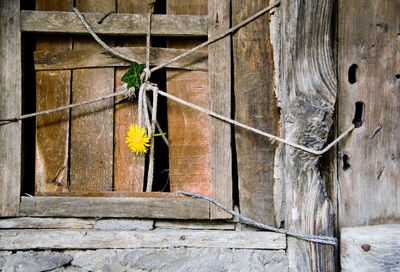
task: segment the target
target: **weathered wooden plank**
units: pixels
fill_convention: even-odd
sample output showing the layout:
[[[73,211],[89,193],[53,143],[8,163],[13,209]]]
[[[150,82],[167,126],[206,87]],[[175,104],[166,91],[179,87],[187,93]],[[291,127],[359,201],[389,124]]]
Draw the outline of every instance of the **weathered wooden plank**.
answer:
[[[203,231],[197,231],[181,230],[175,231],[171,230],[137,231],[111,231],[87,230],[0,230],[0,250],[7,250],[38,249],[89,249],[112,248],[157,248],[180,247],[193,247],[200,248],[204,247],[260,249],[285,249],[286,246],[285,235],[269,232]]]
[[[266,14],[238,30],[233,36],[234,85],[235,101],[235,120],[275,135],[278,135],[278,113],[274,90],[274,65],[269,30],[269,15]],[[249,217],[266,224],[275,225],[274,214],[273,195],[274,181],[273,177],[274,157],[276,145],[272,144],[267,138],[241,128],[235,127],[235,135],[239,190],[240,209],[242,213]],[[260,0],[256,1],[232,1],[232,22],[234,26],[264,7],[268,6],[269,0]]]
[[[48,115],[44,115],[36,117],[35,178],[35,192],[64,191],[68,191],[68,182],[69,136],[69,110],[65,110]],[[71,71],[40,71],[36,72],[36,110],[39,111],[62,106],[70,103],[71,79]],[[36,50],[72,50],[72,39],[67,37],[48,37],[38,36],[36,39]],[[71,11],[73,6],[73,0],[65,1],[61,0],[49,2],[42,0],[36,0],[36,10]]]
[[[182,229],[205,230],[205,229],[212,230],[235,230],[235,223],[230,223],[218,221],[207,221],[177,220],[167,220],[169,221],[162,220],[158,220],[156,221],[155,222],[155,228],[164,229]]]
[[[142,192],[144,184],[145,158],[143,154],[137,155],[132,152],[131,151],[125,142],[126,133],[132,123],[137,123],[137,100],[125,101],[115,106],[114,115],[114,191]],[[117,1],[117,13],[145,13],[149,7],[145,1],[133,0],[127,1]],[[117,39],[118,46],[122,49],[126,46],[142,46],[146,44],[142,37],[133,37],[129,38]],[[117,68],[115,71],[116,90],[124,83],[120,80],[127,70],[126,68]],[[144,48],[142,48],[140,59],[143,60],[146,54]],[[116,97],[118,100],[120,97]]]
[[[170,100],[168,100],[168,130],[170,145],[169,143],[170,187],[170,191],[182,190],[199,193],[210,196],[210,172],[211,168],[210,161],[210,128],[209,117],[194,110]],[[208,79],[208,73],[197,71],[169,70],[167,73],[167,89],[169,93],[197,105],[208,108],[209,104]],[[191,1],[189,6],[187,1],[180,0],[167,1],[167,14],[207,14],[207,0]],[[199,40],[187,39],[188,40],[170,38],[167,42],[167,47],[184,48],[191,48],[198,44]]]
[[[347,228],[341,228],[341,248],[340,255],[341,271],[400,271],[400,225],[377,225],[375,226],[371,226]]]
[[[50,70],[73,69],[80,68],[103,67],[125,67],[130,66],[131,63],[118,58],[112,57],[103,51],[83,50],[66,50],[62,51],[35,51],[35,70]],[[196,70],[207,70],[207,53],[198,51],[191,54],[173,63],[166,66],[168,68],[174,68]],[[167,61],[185,52],[187,50],[168,48],[151,48],[150,53],[150,65],[158,65]],[[113,49],[131,57],[136,59],[141,62],[145,62],[145,47],[118,47]]]
[[[281,76],[282,128],[285,139],[317,150],[321,149],[326,142],[329,130],[333,122],[332,118],[336,94],[336,83],[335,72],[331,54],[330,31],[333,0],[306,0],[293,1],[283,0],[280,6],[282,10],[282,29]],[[283,149],[283,170],[286,194],[286,207],[287,211],[285,223],[289,231],[322,235],[333,236],[334,230],[333,211],[332,204],[325,188],[325,181],[321,177],[318,167],[318,157],[285,145]],[[288,236],[289,271],[335,271],[334,247],[304,241]]]
[[[4,219],[0,220],[0,229],[90,229],[94,227],[95,221],[94,219],[88,219],[66,218],[45,218],[23,217],[13,218]]]
[[[107,191],[111,191],[113,186],[113,128],[114,124],[113,115],[113,99],[108,99],[95,103],[79,107],[73,108],[71,112],[72,117],[71,124],[71,148],[70,171],[70,187],[71,191],[87,191],[92,192]],[[89,99],[109,94],[114,92],[114,68],[96,68],[94,69],[77,69],[73,71],[72,94],[72,102],[75,103]],[[107,12],[114,11],[115,7],[115,0],[104,0],[100,1],[90,0],[86,0],[77,2],[77,8],[83,11],[98,11]],[[74,40],[74,48],[79,49],[84,49],[101,50],[99,45],[91,38],[81,37]],[[108,42],[113,45],[113,41]]]
[[[400,176],[400,94],[399,90],[400,82],[400,37],[399,33],[400,17],[400,2],[387,0],[373,1],[339,1],[339,78],[338,119],[338,129],[341,134],[351,123],[357,110],[362,120],[362,126],[354,130],[351,136],[339,144],[339,157],[338,174],[340,185],[339,200],[339,223],[341,227],[350,226],[359,226],[373,224],[383,224],[400,223],[400,188],[399,184]],[[362,106],[356,110],[356,102],[363,102]]]
[[[135,192],[129,191],[131,192],[125,191],[110,191],[106,192],[54,192],[42,193],[38,193],[37,196],[67,196],[72,197],[70,196],[87,197],[150,197],[150,198],[154,197],[159,198],[159,197],[164,198],[183,198],[183,196],[167,192]]]
[[[0,72],[0,118],[12,118],[21,114],[22,89],[21,84],[21,46],[20,23],[20,2],[16,1],[0,0]],[[0,216],[13,216],[18,215],[19,200],[21,184],[21,122],[13,122],[0,125]]]
[[[209,219],[209,203],[198,199],[176,198],[162,198],[140,197],[131,198],[129,197],[39,197],[21,197],[20,215],[27,216],[47,217],[52,216],[79,217],[124,217],[147,218],[195,219]]]
[[[35,156],[36,160],[35,167],[35,192],[64,191],[68,191],[68,167],[69,145],[69,110],[64,110],[48,115],[44,115],[36,117],[36,152]],[[66,105],[70,103],[71,77],[71,71],[38,71],[36,74],[36,110],[41,111]],[[67,47],[72,45],[71,41],[67,44],[60,41],[59,45]]]
[[[211,129],[210,134],[211,193],[212,197],[228,207],[232,208],[233,203],[232,194],[232,163],[231,134],[231,125],[215,118],[210,118],[210,125]],[[230,117],[231,111],[231,38],[228,36],[212,44],[208,47],[209,57],[209,67],[208,80],[210,103],[210,109],[215,112]],[[208,0],[209,28],[209,39],[230,27],[231,5],[231,0]],[[233,216],[222,211],[213,205],[211,208],[211,218],[229,218]]]
[[[120,13],[128,13],[141,14],[143,15],[147,13],[154,2],[153,0],[117,0],[117,11]]]
[[[128,100],[115,106],[114,117],[115,120],[114,127],[114,191],[143,192],[145,163],[145,155],[141,154],[137,155],[133,153],[125,142],[126,135],[130,125],[137,122],[137,100],[132,101]],[[120,80],[127,70],[128,69],[116,69],[115,75],[116,75],[116,89],[125,83]]]
[[[76,34],[88,34],[86,30],[74,12],[65,12],[31,11],[25,10],[21,12],[21,30],[27,32],[63,33]],[[115,13],[110,15],[100,23],[98,23],[108,12],[98,11],[98,13],[83,13],[85,18],[96,33],[107,35],[145,35],[147,30],[147,16],[140,14],[121,14]],[[180,15],[181,16],[167,15],[154,15],[152,21],[152,35],[157,36],[183,36],[194,37],[198,36],[207,37],[207,16],[196,16],[192,15],[188,16]]]

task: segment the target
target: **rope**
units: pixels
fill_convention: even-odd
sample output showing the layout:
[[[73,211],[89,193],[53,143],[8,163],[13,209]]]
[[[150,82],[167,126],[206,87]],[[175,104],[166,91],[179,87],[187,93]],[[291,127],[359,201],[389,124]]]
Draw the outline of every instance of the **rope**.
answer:
[[[149,160],[148,174],[148,178],[146,188],[146,192],[150,192],[152,191],[154,171],[154,167],[155,143],[155,138],[151,137]],[[157,111],[158,93],[159,91],[157,87],[153,86],[152,91],[153,89],[153,105],[152,114],[151,131],[152,133],[155,129],[156,121]]]
[[[318,156],[322,155],[328,151],[336,144],[340,141],[352,131],[356,126],[353,124],[335,140],[323,149],[319,151],[311,149],[307,147],[288,141],[285,139],[281,138],[239,122],[204,108],[191,103],[172,95],[158,89],[159,94],[177,102],[187,106],[234,125],[249,130],[266,137],[276,141],[293,147]],[[0,121],[9,122],[13,122],[33,117],[63,110],[87,104],[99,101],[116,96],[128,93],[126,89],[126,84],[124,84],[125,90],[119,92],[94,99],[81,102],[81,103],[72,104],[49,110],[28,114],[20,116],[20,117],[4,119],[0,119]],[[140,105],[143,101],[142,95],[144,95],[144,91],[139,91],[138,108],[143,108]],[[141,89],[144,88],[145,84],[142,84]],[[139,117],[142,115],[141,111],[139,111]],[[144,125],[139,123],[142,127]],[[0,124],[4,125],[5,123]]]
[[[100,97],[80,102],[59,107],[52,109],[42,111],[23,115],[19,116],[20,117],[8,118],[0,119],[0,121],[5,122],[5,123],[0,124],[3,125],[9,122],[14,122],[41,115],[49,114],[55,112],[73,108],[76,107],[100,101],[117,96],[122,95],[127,93],[126,86],[121,86],[121,87],[117,89],[122,89],[124,90],[114,93],[110,94]]]
[[[247,24],[251,22],[260,16],[269,11],[280,4],[280,1],[276,1],[260,11],[249,17],[240,23],[226,30],[218,35],[217,35],[205,42],[201,44],[170,60],[151,69],[150,71],[153,72],[162,68],[198,50],[225,37],[230,34]]]
[[[295,143],[290,142],[284,139],[262,131],[219,114],[181,99],[158,89],[159,94],[175,101],[219,119],[245,129],[249,130],[273,140],[277,141],[312,154],[319,156],[325,153],[352,131],[355,128],[354,123],[334,141],[322,150],[318,151]],[[149,70],[150,73],[156,70],[160,69],[173,62],[205,46],[222,38],[265,13],[281,3],[278,1],[258,12],[241,23],[229,29],[206,42],[165,63],[155,67]],[[11,122],[25,119],[44,114],[46,114],[96,102],[105,99],[128,93],[126,89],[126,83],[121,87],[125,90],[94,99],[53,109],[24,115],[14,118],[0,119],[0,121]],[[106,46],[105,49],[119,57],[124,58],[130,61],[136,61],[113,50],[109,47],[91,30],[89,31],[90,27],[87,23],[84,18],[76,8],[73,9],[85,26],[92,35],[98,41]],[[143,103],[148,103],[144,100],[145,84],[140,87],[138,102],[139,111],[138,115],[140,123],[142,116]],[[144,125],[139,123],[142,127]]]
[[[308,241],[322,244],[326,244],[336,246],[338,242],[336,238],[334,237],[315,235],[300,233],[291,232],[284,229],[280,229],[263,224],[248,218],[240,214],[225,206],[219,202],[209,197],[203,195],[182,191],[177,191],[174,193],[189,196],[195,198],[199,198],[204,199],[210,202],[229,213],[235,216],[239,219],[239,222],[253,227],[270,231],[284,234],[300,239]]]
[[[263,9],[251,16],[246,19],[240,23],[232,27],[217,35],[205,42],[191,49],[186,51],[186,52],[159,65],[150,69],[150,72],[153,72],[157,70],[161,69],[174,62],[181,59],[194,52],[204,47],[221,39],[234,32],[245,25],[251,22],[280,4],[280,1],[278,0],[267,7]],[[104,43],[98,36],[91,28],[83,16],[78,9],[74,8],[72,9],[77,15],[85,27],[95,40],[99,42],[104,48],[118,57],[127,61],[141,63],[136,60],[113,49]],[[147,55],[146,60],[147,62]],[[147,34],[146,37],[147,40]]]
[[[154,173],[155,140],[152,136],[155,130],[156,121],[158,104],[158,87],[154,86],[149,83],[149,79],[151,75],[150,66],[150,58],[151,36],[151,20],[152,16],[151,12],[148,12],[147,17],[146,47],[146,60],[144,72],[144,81],[143,85],[146,85],[145,90],[153,90],[153,98],[152,117],[151,124],[148,118],[148,113],[147,104],[152,105],[151,104],[145,93],[143,99],[142,105],[144,106],[144,110],[146,114],[146,123],[148,126],[148,136],[151,137],[150,142],[150,150],[147,175],[147,179],[146,192],[152,192]]]
[[[160,90],[159,89],[159,94],[186,106],[190,107],[204,113],[234,125],[255,132],[253,133],[259,134],[268,138],[285,144],[304,151],[316,155],[321,155],[325,153],[332,148],[335,144],[341,140],[347,135],[355,128],[354,123],[343,133],[335,140],[325,148],[320,151],[316,150],[288,141],[287,140],[262,131],[244,124],[232,119],[214,112],[207,109],[191,103]]]
[[[139,61],[135,59],[121,53],[115,50],[110,47],[99,38],[92,29],[87,22],[84,17],[78,9],[74,7],[73,10],[80,20],[86,29],[93,37],[102,47],[116,56],[122,59],[123,59],[127,60],[131,62],[135,62],[139,63]]]

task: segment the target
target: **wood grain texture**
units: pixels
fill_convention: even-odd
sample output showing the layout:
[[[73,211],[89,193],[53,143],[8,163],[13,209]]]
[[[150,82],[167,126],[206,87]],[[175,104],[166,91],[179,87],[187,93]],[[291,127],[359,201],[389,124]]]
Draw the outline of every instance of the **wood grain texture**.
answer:
[[[125,191],[108,191],[106,192],[54,192],[42,193],[38,193],[37,196],[66,196],[89,197],[134,197],[165,198],[182,198],[184,197],[173,193],[165,192],[135,192],[129,191],[131,192]]]
[[[222,248],[270,249],[277,250],[286,248],[285,235],[269,232],[243,232],[227,231],[223,232],[217,231],[160,230],[154,231],[112,231],[88,230],[0,230],[0,250],[6,250],[39,249],[92,249],[111,248],[115,249],[120,248],[159,248],[180,247],[211,248],[215,247]],[[247,243],[250,239],[253,243]]]
[[[0,229],[92,229],[95,223],[95,219],[88,219],[66,218],[45,218],[23,217],[16,218],[12,218],[4,219],[0,220]]]
[[[36,148],[35,156],[36,160],[35,167],[35,192],[64,191],[68,191],[68,168],[69,146],[69,110],[64,110],[48,115],[44,115],[36,117]],[[36,74],[36,111],[40,111],[54,108],[70,104],[71,78],[71,71],[66,70],[64,71],[38,71]],[[68,47],[73,44],[60,42],[59,45]],[[45,46],[45,42],[40,44]]]
[[[52,114],[39,116],[36,119],[35,176],[35,192],[68,191],[68,180],[69,138],[69,109]],[[71,71],[67,70],[65,71],[44,71],[36,72],[36,110],[39,111],[59,107],[70,103],[71,79]],[[36,50],[48,51],[59,50],[72,50],[72,39],[68,37],[47,37],[40,34],[36,39]],[[73,6],[73,0],[63,1],[59,0],[50,2],[42,0],[36,0],[36,9],[48,11],[71,11]]]
[[[272,47],[269,36],[269,15],[265,14],[237,31],[233,36],[234,85],[235,101],[235,120],[267,132],[274,135],[278,135],[278,119],[277,108],[274,90],[274,68]],[[235,135],[239,190],[240,209],[243,214],[253,219],[268,225],[275,225],[273,198],[274,181],[273,177],[274,157],[276,145],[272,144],[267,138],[241,128],[235,127]],[[235,25],[268,5],[269,0],[260,0],[256,1],[232,1],[232,24]]]
[[[29,216],[46,217],[58,216],[67,217],[127,217],[142,218],[187,219],[209,219],[209,202],[198,199],[176,198],[126,197],[33,197],[22,197],[20,211],[21,215]]]
[[[131,151],[125,142],[126,134],[131,124],[138,123],[137,117],[138,109],[137,99],[133,99],[132,101],[125,101],[115,106],[114,111],[114,191],[139,192],[143,192],[145,165],[145,155],[143,154],[137,155]],[[138,13],[145,14],[149,7],[147,1],[133,0],[127,1],[117,1],[117,13]],[[121,46],[120,49],[122,49],[126,46],[144,46],[145,42],[143,37],[130,37],[118,39],[116,43]],[[121,79],[128,69],[124,68],[117,68],[115,71],[115,75],[116,89],[124,84]],[[141,59],[145,59],[145,48],[143,48]],[[115,98],[119,99],[120,97]]]
[[[81,34],[88,34],[86,30],[79,19],[74,12],[68,12],[30,11],[26,10],[21,12],[21,30],[25,32],[58,33]],[[98,23],[108,12],[103,10],[86,14],[83,9],[78,8],[83,14],[89,24],[97,34],[126,36],[129,35],[145,35],[147,28],[147,16],[136,14],[112,14],[100,24]],[[207,37],[207,16],[182,16],[160,15],[154,15],[152,21],[152,35],[159,36],[201,37]],[[93,5],[100,9],[104,5]]]
[[[351,136],[344,141],[339,143],[338,172],[340,185],[339,204],[339,223],[341,227],[377,224],[385,224],[400,223],[400,141],[400,39],[399,31],[400,19],[400,2],[387,0],[373,1],[339,1],[339,82],[340,92],[338,100],[338,125],[339,133],[343,132],[351,123],[355,115],[355,102],[364,102],[363,125],[352,132]],[[355,64],[358,68],[353,71],[349,68]]]
[[[374,226],[356,227],[341,228],[341,253],[340,255],[341,271],[364,271],[368,272],[379,271],[400,271],[400,225],[378,225]]]
[[[108,55],[105,51],[89,50],[59,50],[53,51],[35,51],[35,70],[58,70],[82,68],[107,67],[128,67],[132,63]],[[166,66],[168,68],[172,68],[198,70],[207,70],[207,53],[198,51],[200,52],[195,52],[177,61]],[[150,53],[150,65],[158,65],[167,61],[187,51],[186,50],[169,48],[151,48]],[[145,62],[145,47],[114,47],[113,49],[138,60],[143,63]],[[121,43],[127,44],[122,39]]]
[[[12,118],[21,115],[22,88],[21,61],[21,45],[20,22],[20,2],[16,1],[0,0],[0,71],[0,118]],[[0,125],[0,216],[18,216],[20,190],[21,186],[21,122],[13,122]]]
[[[170,191],[182,190],[206,195],[210,196],[210,150],[209,146],[210,140],[210,128],[209,117],[194,110],[170,100],[167,101],[168,114],[169,153],[170,177]],[[209,108],[208,73],[197,71],[169,70],[167,73],[167,89],[168,93],[190,102],[206,108]],[[180,15],[184,14],[207,15],[207,0],[201,0],[188,2],[183,0],[172,0],[167,2],[167,14],[176,14]],[[198,44],[199,40],[189,39],[169,39],[167,42],[167,47],[178,48],[191,48]]]
[[[281,62],[282,118],[282,127],[284,138],[291,142],[297,143],[318,150],[322,149],[327,139],[328,133],[333,122],[332,118],[336,96],[336,83],[335,72],[331,53],[330,28],[333,0],[298,0],[296,1],[285,1],[281,2],[282,16],[282,58]],[[325,181],[321,177],[318,167],[319,158],[315,156],[285,145],[283,152],[284,176],[286,195],[286,227],[289,231],[330,236],[334,235],[333,207],[325,188]],[[294,238],[288,237],[288,247],[289,271],[335,271],[334,247],[307,242]]]
[[[141,154],[137,155],[133,153],[125,142],[130,124],[137,123],[137,100],[131,100],[133,101],[128,100],[115,106],[114,111],[114,184],[114,191],[122,191],[143,192],[145,163],[145,155]],[[125,83],[120,80],[127,70],[128,69],[116,69],[115,75],[116,89]]]
[[[113,99],[109,99],[78,107],[72,109],[71,132],[70,186],[70,191],[87,191],[92,192],[111,191],[113,186],[113,112]],[[112,93],[114,92],[114,68],[95,68],[93,69],[77,69],[73,71],[72,94],[72,103],[75,103]],[[95,1],[89,0],[83,0],[76,3],[76,7],[82,11],[107,12],[114,11],[116,1],[112,0]],[[101,50],[99,45],[92,38],[80,37],[75,39],[74,44],[74,49],[94,49]],[[109,44],[113,45],[113,41],[108,40]]]
[[[127,13],[140,14],[145,15],[150,9],[151,3],[155,2],[152,0],[117,0],[117,9],[118,13]]]
[[[235,230],[235,223],[230,223],[219,221],[200,221],[184,220],[186,221],[178,220],[159,220],[155,221],[155,228],[164,229],[181,229],[204,230]]]
[[[215,118],[210,118],[210,125],[211,129],[210,134],[211,193],[212,197],[228,207],[232,208],[233,203],[232,194],[232,170],[231,125]],[[210,103],[210,110],[228,117],[231,116],[231,49],[231,38],[228,36],[208,46],[209,58],[209,67],[208,80]],[[231,5],[231,0],[212,0],[208,1],[209,27],[209,39],[230,27]],[[211,218],[231,218],[232,216],[213,205],[211,208]]]

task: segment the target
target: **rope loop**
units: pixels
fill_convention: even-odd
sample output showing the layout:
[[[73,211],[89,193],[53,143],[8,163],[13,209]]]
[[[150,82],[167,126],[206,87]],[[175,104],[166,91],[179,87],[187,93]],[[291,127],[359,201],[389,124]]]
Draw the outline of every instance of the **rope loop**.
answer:
[[[149,68],[145,67],[141,75],[142,82],[147,83],[149,83],[150,75],[151,77],[151,72]]]

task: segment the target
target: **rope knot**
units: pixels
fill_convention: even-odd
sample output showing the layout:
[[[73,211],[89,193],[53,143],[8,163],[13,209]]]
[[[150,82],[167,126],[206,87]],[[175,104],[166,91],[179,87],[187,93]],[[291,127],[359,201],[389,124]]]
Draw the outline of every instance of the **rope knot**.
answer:
[[[146,69],[145,67],[141,75],[142,82],[147,83],[149,83],[149,79],[151,75],[151,73],[150,69],[146,67]]]

